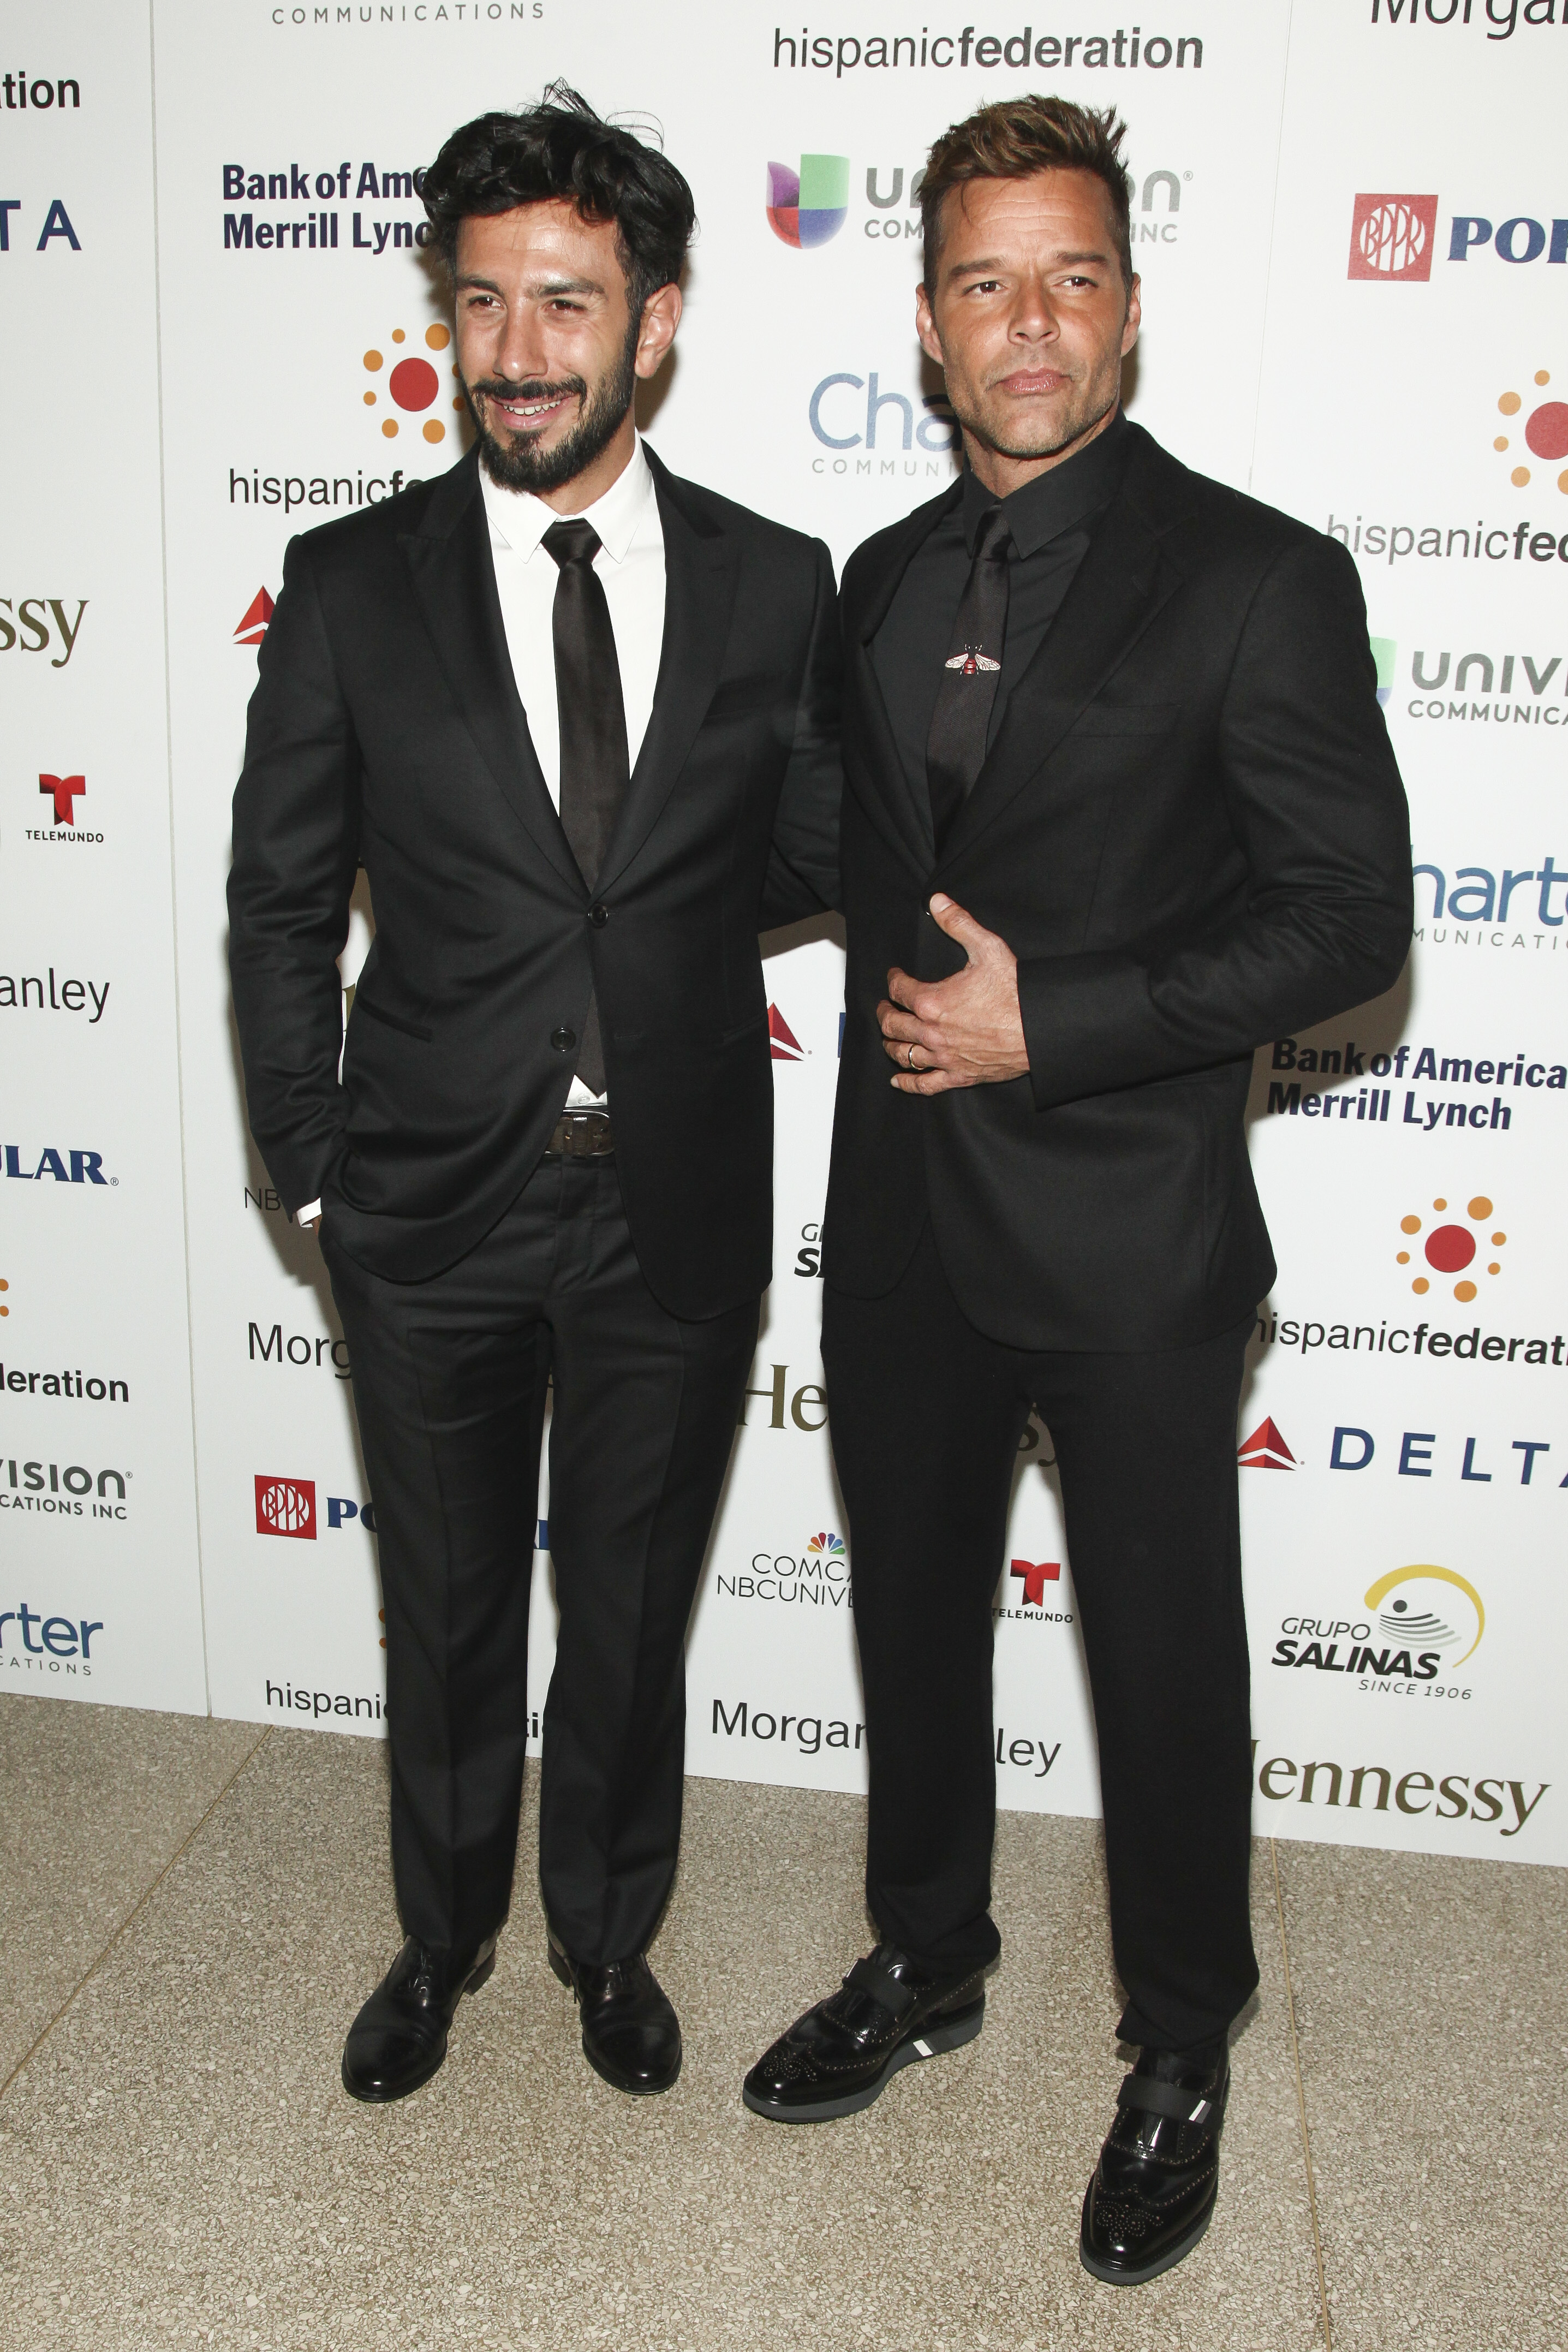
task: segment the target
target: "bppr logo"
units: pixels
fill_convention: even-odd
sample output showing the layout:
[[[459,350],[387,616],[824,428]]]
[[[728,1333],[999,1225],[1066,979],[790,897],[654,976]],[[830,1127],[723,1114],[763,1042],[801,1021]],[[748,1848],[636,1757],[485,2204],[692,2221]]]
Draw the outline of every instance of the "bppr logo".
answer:
[[[256,1521],[257,1534],[313,1540],[317,1536],[315,1481],[258,1475],[255,1479]]]
[[[1438,196],[1433,195],[1388,194],[1358,194],[1354,201],[1348,275],[1351,279],[1376,279],[1387,282],[1429,282],[1435,242]]]

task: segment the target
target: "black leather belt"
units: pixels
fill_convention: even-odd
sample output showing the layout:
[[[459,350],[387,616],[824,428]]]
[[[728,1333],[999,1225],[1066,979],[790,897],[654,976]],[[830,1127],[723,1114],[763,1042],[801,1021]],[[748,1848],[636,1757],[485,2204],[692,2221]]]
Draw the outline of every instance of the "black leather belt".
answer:
[[[614,1148],[613,1131],[609,1113],[595,1109],[568,1110],[557,1122],[543,1158],[546,1162],[613,1156]]]

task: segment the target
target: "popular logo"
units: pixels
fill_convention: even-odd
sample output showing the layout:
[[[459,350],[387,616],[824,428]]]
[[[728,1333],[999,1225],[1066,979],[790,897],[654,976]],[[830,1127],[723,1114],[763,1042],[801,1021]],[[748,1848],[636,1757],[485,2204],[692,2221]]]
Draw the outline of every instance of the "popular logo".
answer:
[[[40,793],[53,800],[54,822],[57,824],[75,826],[74,803],[77,798],[85,796],[87,789],[84,775],[63,777],[41,773],[38,780]]]
[[[1568,402],[1553,400],[1541,403],[1527,415],[1521,429],[1527,449],[1542,461],[1554,462],[1568,456]],[[1500,415],[1511,418],[1518,415],[1524,404],[1521,394],[1511,390],[1502,393],[1497,404]],[[1518,462],[1511,468],[1510,480],[1516,488],[1527,486],[1532,478],[1530,466]],[[1511,448],[1511,436],[1501,433],[1494,438],[1493,450],[1503,454]],[[1538,370],[1532,378],[1536,386],[1544,387],[1551,382],[1550,371]],[[1558,476],[1557,488],[1568,492],[1568,470]]]
[[[315,1540],[317,1537],[316,1488],[314,1480],[256,1475],[255,1479],[256,1524],[257,1534],[284,1538]]]
[[[260,588],[235,630],[233,642],[239,646],[258,647],[266,635],[275,608],[275,600],[264,585]]]
[[[414,353],[393,361],[382,392],[373,388],[364,391],[361,403],[369,410],[380,406],[384,397],[412,420],[433,408],[441,394],[441,378],[431,362]],[[452,341],[450,330],[436,322],[426,329],[423,339],[428,351],[444,352]],[[439,416],[428,415],[420,431],[428,443],[438,444],[445,438],[446,425]],[[373,348],[364,351],[361,363],[365,372],[379,377],[386,362],[382,352]],[[397,415],[388,415],[381,418],[380,431],[388,440],[398,436],[401,426]],[[402,345],[407,340],[406,331],[401,327],[391,331],[392,345]],[[461,410],[465,404],[461,393],[453,400],[454,408]]]
[[[1037,1563],[1020,1559],[1012,1559],[1009,1564],[1009,1578],[1021,1580],[1023,1586],[1023,1602],[1028,1607],[1043,1607],[1045,1600],[1044,1587],[1047,1581],[1061,1582],[1061,1563],[1052,1561]]]
[[[1426,1263],[1438,1276],[1462,1275],[1479,1258],[1479,1238],[1472,1227],[1489,1225],[1494,1214],[1493,1202],[1486,1196],[1477,1195],[1469,1202],[1465,1213],[1469,1223],[1445,1222],[1427,1230],[1420,1252]],[[1453,1296],[1462,1303],[1469,1303],[1478,1296],[1478,1283],[1467,1276],[1454,1283]],[[1411,1213],[1400,1220],[1400,1232],[1412,1239],[1423,1232],[1424,1219]],[[1431,1286],[1429,1276],[1421,1272],[1411,1280],[1411,1288],[1417,1296],[1425,1296]],[[1497,1230],[1485,1236],[1493,1248],[1502,1248],[1509,1239],[1505,1231]],[[1412,1263],[1411,1248],[1397,1250],[1396,1263],[1404,1267]],[[1439,1217],[1448,1210],[1448,1199],[1439,1196],[1431,1205]],[[1486,1263],[1487,1276],[1495,1276],[1502,1271],[1500,1259]]]
[[[1293,1472],[1300,1466],[1273,1420],[1269,1416],[1238,1448],[1238,1460],[1240,1466]]]
[[[770,1003],[768,1009],[768,1024],[770,1045],[770,1057],[775,1060],[799,1062],[806,1057],[805,1052],[777,1006]]]
[[[1448,1664],[1450,1672],[1465,1663],[1479,1645],[1485,1628],[1485,1611],[1479,1593],[1462,1574],[1434,1564],[1415,1564],[1391,1570],[1374,1582],[1364,1596],[1366,1608],[1378,1612],[1378,1629],[1415,1652],[1458,1650]],[[1430,1592],[1420,1588],[1433,1585],[1452,1590],[1465,1605],[1458,1608],[1446,1591]]]
[[[1438,196],[1433,195],[1357,194],[1354,200],[1348,273],[1350,279],[1377,279],[1385,282],[1426,282],[1429,279],[1436,238]]]
[[[839,233],[848,214],[850,163],[848,157],[825,154],[802,154],[799,172],[775,162],[768,163],[766,208],[768,224],[780,241],[797,249],[810,249],[826,244]]]

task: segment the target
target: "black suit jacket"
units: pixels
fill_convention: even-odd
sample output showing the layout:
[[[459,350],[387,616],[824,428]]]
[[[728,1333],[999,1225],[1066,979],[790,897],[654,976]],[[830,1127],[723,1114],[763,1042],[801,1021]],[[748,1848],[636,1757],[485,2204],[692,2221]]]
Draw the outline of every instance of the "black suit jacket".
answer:
[[[1411,896],[1406,803],[1379,707],[1357,572],[1339,544],[1180,465],[1135,427],[1125,471],[1052,627],[1012,693],[982,773],[936,856],[927,793],[901,772],[868,648],[913,554],[957,488],[857,550],[841,592],[846,648],[842,886],[849,944],[847,1016],[824,1238],[828,1283],[862,1297],[884,1295],[906,1266],[928,1213],[954,1293],[978,1328],[1019,1348],[1115,1350],[1192,1344],[1242,1318],[1273,1280],[1273,1261],[1249,1163],[1243,1123],[1252,1049],[1374,997],[1395,982],[1409,947]],[[874,1014],[891,965],[937,980],[965,961],[924,909],[936,887],[953,896],[1016,952],[1030,1076],[922,1099],[894,1092]]]
[[[770,1277],[772,1079],[758,929],[815,911],[836,898],[838,631],[832,568],[823,546],[669,474],[650,453],[665,544],[666,617],[653,711],[595,891],[584,886],[538,767],[507,654],[476,457],[383,504],[294,540],[261,658],[234,815],[230,961],[252,1131],[289,1207],[319,1196],[337,1243],[363,1265],[399,1282],[425,1278],[456,1260],[499,1219],[537,1164],[563,1107],[576,1055],[551,1045],[557,1032],[581,1036],[591,988],[597,996],[622,1187],[643,1271],[663,1305],[686,1318],[708,1318],[759,1293]],[[370,880],[377,929],[343,1040],[337,958],[358,866]]]

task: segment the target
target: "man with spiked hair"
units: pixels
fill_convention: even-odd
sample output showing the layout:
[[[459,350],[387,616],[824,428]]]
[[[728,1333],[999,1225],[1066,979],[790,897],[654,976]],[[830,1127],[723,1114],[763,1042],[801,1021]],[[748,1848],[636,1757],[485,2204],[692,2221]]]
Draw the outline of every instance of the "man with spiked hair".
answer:
[[[1114,1955],[1126,1998],[1118,2033],[1139,2051],[1084,2200],[1080,2253],[1096,2277],[1131,2284],[1179,2262],[1208,2226],[1228,2084],[1228,2032],[1258,1981],[1249,1922],[1249,1705],[1238,1528],[1235,1423],[1248,1332],[1274,1269],[1243,1134],[1252,1049],[1380,994],[1402,969],[1412,920],[1406,806],[1379,708],[1355,566],[1337,543],[1182,466],[1121,413],[1122,366],[1141,327],[1119,121],[1059,100],[1030,96],[985,108],[936,142],[922,191],[925,257],[915,323],[960,424],[967,467],[951,491],[863,544],[846,567],[842,887],[849,943],[847,1014],[825,1229],[824,1353],[834,1449],[848,1515],[871,1769],[866,1895],[882,1941],[752,2069],[746,2104],[779,2122],[819,2121],[865,2107],[901,2065],[952,2050],[977,2034],[999,1937],[990,1916],[992,1615],[1017,1448],[1032,1409],[1051,1429],[1095,1715]]]

